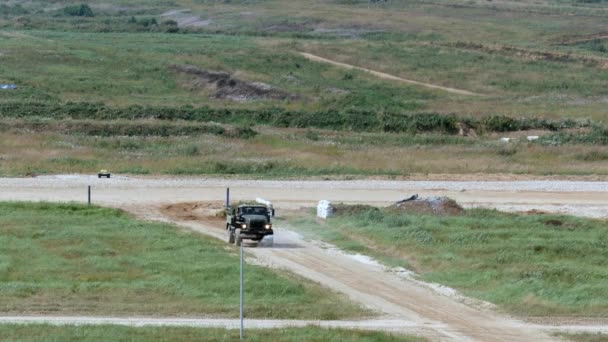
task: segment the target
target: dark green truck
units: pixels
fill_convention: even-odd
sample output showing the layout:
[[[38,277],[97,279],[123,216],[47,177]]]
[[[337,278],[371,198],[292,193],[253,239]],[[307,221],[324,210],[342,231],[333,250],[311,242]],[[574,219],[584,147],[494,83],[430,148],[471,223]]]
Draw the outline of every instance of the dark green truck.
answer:
[[[254,205],[245,204],[234,207],[226,207],[226,229],[229,243],[234,243],[240,247],[242,240],[247,239],[255,241],[260,241],[265,237],[274,235],[271,220],[271,209],[263,205]]]

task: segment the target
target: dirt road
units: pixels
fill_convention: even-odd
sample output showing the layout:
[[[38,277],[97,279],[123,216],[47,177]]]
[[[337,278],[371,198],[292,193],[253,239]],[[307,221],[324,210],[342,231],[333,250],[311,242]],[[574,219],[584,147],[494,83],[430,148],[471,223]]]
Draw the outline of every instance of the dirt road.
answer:
[[[605,216],[608,208],[608,182],[535,181],[515,182],[420,182],[364,181],[325,182],[319,181],[272,181],[128,178],[104,180],[83,176],[57,176],[35,179],[0,179],[0,200],[86,201],[86,185],[93,184],[93,202],[128,209],[141,218],[176,223],[181,226],[222,239],[226,237],[219,222],[190,215],[176,216],[163,210],[167,203],[195,201],[214,201],[220,206],[227,185],[231,187],[233,199],[253,198],[261,195],[274,202],[277,209],[288,209],[311,204],[320,199],[378,204],[389,203],[412,193],[427,195],[448,195],[470,206],[506,207],[514,210],[551,209],[592,216]],[[389,331],[390,322],[399,322],[408,332],[422,335],[434,340],[463,341],[542,341],[551,339],[545,332],[557,328],[527,324],[497,313],[481,305],[465,304],[451,293],[387,271],[379,265],[344,254],[338,253],[324,245],[304,240],[297,234],[278,227],[273,248],[248,248],[248,253],[259,263],[273,267],[284,268],[338,291],[385,315],[377,324]],[[592,332],[599,327],[588,327]]]
[[[0,324],[45,324],[61,326],[66,325],[118,325],[139,327],[148,326],[162,326],[185,327],[210,328],[239,329],[240,321],[236,319],[179,318],[139,317],[110,317],[88,316],[46,316],[0,316]],[[245,319],[245,329],[276,329],[290,327],[296,327],[317,326],[323,328],[331,328],[352,329],[385,331],[422,336],[439,336],[434,330],[442,329],[443,325],[436,326],[430,325],[421,325],[399,319],[382,319],[347,321],[281,320]],[[569,325],[554,326],[542,325],[527,325],[535,329],[553,333],[575,333],[579,332],[602,333],[608,333],[608,327],[595,325],[585,327]],[[520,325],[515,325],[512,329],[519,329]]]
[[[386,73],[373,70],[327,59],[310,53],[300,52],[301,55],[312,61],[320,62],[338,66],[343,68],[357,70],[366,72],[382,79],[392,80],[433,89],[437,89],[451,93],[462,95],[475,96],[480,96],[483,94],[480,94],[461,89],[459,89],[421,82],[400,77]]]
[[[311,206],[321,199],[339,202],[387,205],[416,193],[422,196],[450,196],[466,207],[486,207],[509,211],[520,211],[537,210],[583,216],[608,218],[608,182],[598,181],[559,181],[553,180],[531,181],[397,181],[371,180],[343,181],[288,181],[234,180],[160,177],[156,178],[119,177],[108,179],[98,179],[93,176],[69,175],[31,178],[0,178],[0,200],[69,201],[85,202],[87,198],[87,186],[91,184],[93,203],[115,206],[126,204],[155,204],[200,201],[213,201],[224,198],[226,187],[231,187],[233,199],[249,199],[261,196],[276,203],[279,209],[296,209],[302,206]]]

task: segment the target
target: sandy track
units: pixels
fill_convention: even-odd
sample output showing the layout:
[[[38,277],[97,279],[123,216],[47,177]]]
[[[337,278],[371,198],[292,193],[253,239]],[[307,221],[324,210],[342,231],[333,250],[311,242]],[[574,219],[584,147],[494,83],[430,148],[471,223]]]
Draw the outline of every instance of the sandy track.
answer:
[[[479,96],[483,95],[465,90],[453,88],[427,83],[417,81],[400,77],[386,73],[373,70],[327,59],[310,53],[300,52],[301,55],[312,61],[320,62],[330,64],[348,69],[363,71],[383,79],[391,80],[410,84],[444,91],[455,94],[473,96]]]
[[[70,175],[33,178],[0,178],[0,200],[87,201],[87,185],[93,185],[93,203],[115,206],[203,201],[215,201],[223,199],[226,187],[231,187],[233,199],[249,199],[261,196],[276,203],[279,209],[296,209],[302,206],[310,206],[323,199],[339,202],[385,205],[416,193],[422,196],[450,196],[466,207],[485,207],[511,211],[527,211],[533,209],[550,212],[571,214],[583,216],[608,218],[608,182],[596,181],[453,181],[391,181],[371,180],[349,181],[280,181],[177,178],[134,178],[120,177],[107,180],[89,176]]]
[[[608,34],[600,34],[596,35],[591,36],[574,39],[561,42],[560,44],[565,45],[570,45],[574,44],[587,42],[595,40],[604,40],[608,39]]]
[[[238,329],[240,324],[238,319],[180,318],[138,317],[111,317],[89,316],[47,316],[0,316],[0,324],[45,324],[61,326],[68,325],[118,325],[138,327],[151,326],[162,326],[210,328]],[[279,320],[245,319],[245,329],[267,329],[314,326],[325,328],[334,328],[384,331],[423,336],[435,335],[434,329],[443,329],[443,325],[436,326],[430,325],[422,325],[398,319],[381,319],[345,321],[293,320]],[[553,333],[561,332],[566,333],[586,332],[601,333],[608,333],[608,327],[596,325],[592,326],[584,326],[564,325],[560,326],[538,325],[528,325],[533,328]],[[513,329],[519,329],[521,326],[514,326]]]

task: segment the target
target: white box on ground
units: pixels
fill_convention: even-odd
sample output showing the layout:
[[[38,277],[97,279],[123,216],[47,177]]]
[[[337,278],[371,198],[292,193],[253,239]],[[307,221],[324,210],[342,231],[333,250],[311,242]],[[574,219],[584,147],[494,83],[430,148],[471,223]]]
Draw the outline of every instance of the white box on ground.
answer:
[[[317,209],[317,216],[324,219],[333,216],[334,212],[334,209],[329,201],[325,200],[322,200],[318,202]]]

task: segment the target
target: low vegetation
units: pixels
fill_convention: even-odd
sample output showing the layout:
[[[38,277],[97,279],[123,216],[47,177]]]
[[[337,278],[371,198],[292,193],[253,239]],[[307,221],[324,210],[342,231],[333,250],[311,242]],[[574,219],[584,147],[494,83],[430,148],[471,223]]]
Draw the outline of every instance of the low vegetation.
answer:
[[[398,212],[370,207],[359,207],[324,221],[317,221],[311,214],[287,219],[292,226],[308,235],[326,240],[350,251],[372,255],[392,265],[403,266],[417,272],[422,280],[439,283],[458,289],[467,295],[488,301],[511,313],[528,316],[590,316],[605,317],[608,310],[608,293],[603,283],[607,275],[605,269],[608,234],[605,221],[544,214],[512,214],[482,209],[467,210],[460,215],[439,216]]]
[[[543,175],[607,175],[608,161],[599,150],[607,144],[606,64],[604,28],[608,12],[607,2],[566,1],[533,3],[518,1],[390,1],[386,2],[350,1],[219,1],[109,0],[102,3],[70,1],[13,0],[0,5],[0,83],[17,84],[17,88],[0,91],[0,175],[11,176],[53,173],[93,172],[100,168],[135,174],[238,174],[259,177],[337,176],[342,177],[405,177],[414,173],[509,173]],[[391,80],[361,71],[306,59],[302,52],[416,81],[475,92],[481,96],[465,96]],[[517,137],[516,143],[498,144],[500,137]],[[541,135],[539,140],[529,144],[525,135]]]
[[[33,342],[62,341],[68,342],[126,341],[138,342],[153,341],[233,341],[239,339],[239,330],[212,329],[177,327],[143,327],[107,326],[60,326],[38,325],[2,325],[0,327],[0,332],[4,339],[11,341]],[[393,335],[381,332],[368,332],[352,330],[326,329],[308,327],[306,328],[292,328],[267,330],[247,329],[245,334],[248,341],[263,341],[294,342],[299,341],[322,342],[328,341],[337,342],[347,341],[358,342],[421,342],[425,339],[415,337],[399,335]]]
[[[0,309],[6,314],[148,315],[179,316],[238,317],[239,294],[239,264],[236,250],[226,249],[223,243],[169,225],[136,221],[121,211],[75,204],[27,203],[0,203]],[[246,316],[251,318],[336,319],[347,317],[359,317],[369,313],[340,296],[294,275],[273,271],[263,267],[247,265],[245,275],[247,308]],[[94,336],[107,330],[95,328]],[[63,327],[68,336],[74,333]],[[117,331],[122,335],[128,331]]]
[[[563,338],[569,341],[578,342],[604,342],[608,341],[608,335],[604,334],[602,334],[596,333],[598,334],[590,333],[582,333],[578,334],[558,334],[558,336]]]
[[[181,107],[177,108],[132,106],[124,108],[114,108],[98,104],[86,103],[70,103],[58,105],[6,103],[0,105],[0,118],[11,118],[30,119],[37,118],[57,120],[73,119],[78,120],[119,120],[154,119],[168,121],[220,122],[230,124],[253,125],[263,124],[276,127],[313,128],[370,132],[415,133],[435,132],[449,134],[457,134],[462,125],[479,133],[506,132],[537,129],[555,131],[565,129],[587,127],[592,123],[584,120],[563,119],[559,120],[538,118],[515,118],[502,115],[492,115],[482,118],[466,117],[434,113],[381,112],[358,110],[330,110],[307,112],[279,108],[257,109],[221,109],[205,107]],[[604,129],[594,133],[599,136],[608,136]]]
[[[45,123],[45,120],[23,121],[10,119],[0,124],[0,176],[33,176],[42,174],[95,173],[103,168],[121,174],[237,175],[259,178],[280,177],[323,177],[358,178],[372,176],[399,178],[430,173],[451,174],[483,173],[490,174],[510,173],[540,175],[606,175],[608,171],[608,159],[602,146],[598,144],[558,144],[546,143],[545,137],[537,142],[528,142],[522,133],[512,133],[517,139],[505,144],[499,141],[500,135],[489,135],[476,138],[438,133],[409,134],[380,132],[374,133],[309,129],[273,128],[261,126],[252,128],[191,122],[120,121],[104,121],[70,120]],[[86,135],[95,131],[95,136]]]

